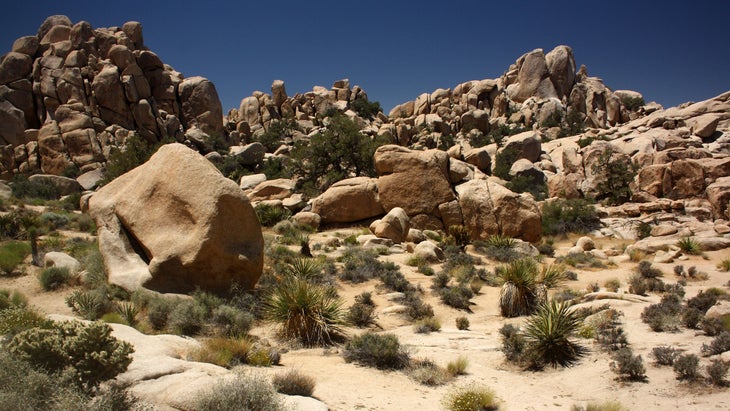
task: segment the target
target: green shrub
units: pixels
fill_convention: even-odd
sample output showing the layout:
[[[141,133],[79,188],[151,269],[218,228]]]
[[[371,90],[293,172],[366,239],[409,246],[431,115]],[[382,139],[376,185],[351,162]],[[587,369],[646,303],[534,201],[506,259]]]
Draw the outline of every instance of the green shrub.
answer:
[[[119,341],[111,335],[111,327],[104,323],[96,322],[86,325],[79,322],[63,322],[54,324],[51,329],[34,328],[23,331],[15,335],[8,345],[9,351],[32,364],[49,372],[59,372],[67,367],[71,367],[75,376],[75,380],[84,388],[89,389],[96,387],[103,381],[113,378],[120,373],[124,372],[132,361],[131,354],[134,350],[129,343]]]
[[[137,316],[139,313],[139,309],[134,303],[123,301],[115,303],[115,309],[116,313],[120,315],[124,320],[125,324],[134,327],[137,323]]]
[[[527,344],[527,342],[519,327],[510,324],[506,324],[499,329],[502,347],[501,349],[508,361],[520,363],[524,360],[524,356]]]
[[[55,267],[46,268],[40,272],[39,279],[41,286],[45,291],[50,291],[58,289],[69,282],[73,278],[67,267]]]
[[[361,365],[383,369],[402,369],[408,366],[410,362],[410,356],[408,352],[399,342],[397,336],[390,334],[379,334],[372,332],[366,332],[366,333],[355,336],[345,344],[343,351],[343,356],[346,362],[355,362]]]
[[[267,301],[265,311],[268,319],[280,324],[280,333],[283,337],[297,339],[306,346],[325,345],[330,345],[341,339],[344,334],[342,327],[346,321],[342,307],[342,302],[334,294],[330,287],[311,283],[301,279],[294,278],[283,282],[274,292]]]
[[[254,136],[254,140],[265,146],[267,152],[272,153],[276,151],[284,142],[286,138],[291,137],[295,131],[302,131],[295,119],[291,118],[283,118],[281,119],[275,119],[270,122],[267,130],[263,133],[256,133]]]
[[[458,246],[463,247],[470,243],[470,234],[467,228],[462,225],[453,225],[448,227],[448,236],[446,241],[454,244]]]
[[[595,207],[587,201],[582,199],[560,199],[552,201],[546,201],[543,205],[541,212],[542,216],[542,231],[544,235],[564,235],[570,233],[586,234],[601,227],[601,223],[597,213]]]
[[[113,147],[110,152],[106,165],[105,177],[101,182],[102,185],[107,183],[138,166],[146,162],[165,142],[162,142],[151,145],[144,139],[136,134],[132,134],[125,140],[123,148]]]
[[[470,299],[475,295],[470,287],[463,285],[452,286],[443,288],[439,291],[439,295],[443,303],[454,308],[468,310],[471,303]]]
[[[558,257],[555,261],[558,263],[567,265],[578,268],[605,268],[605,264],[598,259],[592,254],[588,253],[580,252],[578,253],[570,253],[564,256]]]
[[[671,366],[674,364],[675,359],[679,356],[680,350],[671,347],[665,346],[661,346],[652,348],[652,355],[658,365]]]
[[[23,308],[27,306],[28,301],[26,296],[20,292],[15,290],[0,289],[0,311],[9,308]]]
[[[284,404],[271,384],[261,375],[251,373],[237,372],[234,378],[222,379],[197,397],[191,407],[197,411],[219,410],[224,411],[249,410],[266,411],[279,411],[284,409]]]
[[[350,108],[361,117],[368,119],[373,119],[378,113],[382,111],[379,102],[370,102],[365,98],[357,98],[350,103]]]
[[[291,215],[291,212],[287,209],[283,207],[273,206],[266,203],[259,203],[253,208],[261,225],[265,227],[272,227],[281,221],[288,219]]]
[[[167,299],[160,297],[152,298],[147,305],[147,318],[151,326],[156,330],[162,330],[167,326],[170,314],[172,311],[175,303]]]
[[[255,319],[253,315],[250,313],[233,306],[224,304],[214,308],[211,314],[214,325],[219,328],[218,334],[233,337],[239,337],[247,334],[252,326]]]
[[[180,301],[172,310],[169,315],[169,325],[172,330],[178,334],[190,336],[196,335],[201,332],[206,321],[207,311],[203,305],[190,301]]]
[[[473,383],[468,385],[456,387],[446,394],[442,401],[444,408],[450,411],[495,411],[499,409],[499,403],[495,395],[494,391],[483,385]]]
[[[613,360],[610,365],[611,370],[617,374],[623,379],[631,381],[642,381],[646,380],[645,368],[641,356],[639,355],[634,356],[632,350],[629,348],[622,348],[614,353]]]
[[[677,331],[681,322],[683,309],[679,297],[673,294],[666,294],[662,299],[660,303],[651,305],[645,308],[641,315],[642,321],[649,325],[652,330],[656,332]]]
[[[0,244],[0,273],[3,275],[12,275],[16,273],[16,269],[31,252],[31,247],[28,243],[17,241],[11,241]]]
[[[48,200],[52,200],[60,198],[60,194],[59,190],[50,180],[46,179],[31,180],[27,177],[17,173],[13,178],[11,185],[12,193],[13,196],[19,199],[34,200],[32,199]]]
[[[677,357],[673,364],[673,369],[678,380],[695,380],[699,375],[699,357],[694,354],[685,354]]]
[[[355,302],[349,309],[347,315],[347,320],[349,323],[359,327],[366,327],[374,323],[375,315],[374,317],[375,308],[375,304],[372,299],[372,296],[370,292],[364,292],[355,297]]]
[[[635,231],[636,235],[639,239],[643,239],[648,237],[651,235],[652,225],[646,222],[641,222],[635,227]]]
[[[568,304],[552,301],[538,307],[537,312],[529,318],[526,324],[524,333],[527,346],[527,351],[533,368],[540,368],[546,364],[555,367],[559,365],[564,367],[573,365],[586,351],[581,345],[571,340],[572,335],[577,331],[581,324],[580,318],[570,310]]]
[[[0,310],[0,335],[7,336],[13,336],[23,331],[34,328],[52,328],[53,322],[33,308],[25,307],[8,307]]]
[[[313,378],[304,374],[297,370],[289,370],[288,372],[275,375],[272,382],[274,387],[277,392],[288,395],[295,395],[309,397],[313,396],[314,389],[316,384]]]
[[[468,330],[470,325],[469,319],[467,317],[461,316],[462,317],[457,317],[455,321],[456,322],[456,326],[458,330]]]
[[[698,255],[702,254],[702,248],[700,244],[696,240],[691,237],[684,237],[679,240],[676,245],[686,254],[694,255]]]
[[[598,199],[605,199],[609,204],[614,205],[622,204],[630,199],[631,195],[630,184],[633,180],[636,174],[636,168],[628,157],[619,157],[617,152],[610,143],[606,148],[599,156],[597,160],[591,167],[593,174],[604,176],[597,184],[597,188],[599,192]]]
[[[343,263],[343,270],[339,277],[341,280],[356,283],[364,282],[374,278],[377,278],[383,275],[387,269],[386,265],[382,262],[378,260],[376,255],[372,251],[358,247],[348,247],[343,253],[340,259]]]
[[[495,159],[495,165],[492,174],[504,180],[510,181],[511,177],[509,174],[512,164],[520,159],[520,154],[516,149],[512,148],[506,148],[501,150],[496,154]]]
[[[724,331],[719,334],[709,344],[703,344],[702,349],[702,353],[707,356],[714,355],[718,355],[730,350],[730,331]]]
[[[706,367],[706,371],[708,375],[708,380],[714,385],[719,386],[723,386],[727,384],[725,378],[730,368],[730,364],[726,363],[721,359],[715,359]]]
[[[427,317],[417,321],[414,325],[414,331],[417,333],[422,333],[427,334],[433,332],[440,331],[441,327],[441,324],[439,319],[435,317]]]

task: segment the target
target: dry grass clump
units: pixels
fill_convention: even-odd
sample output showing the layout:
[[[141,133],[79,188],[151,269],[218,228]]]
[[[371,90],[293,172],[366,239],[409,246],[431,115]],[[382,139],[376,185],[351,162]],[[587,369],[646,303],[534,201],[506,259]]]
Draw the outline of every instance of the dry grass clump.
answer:
[[[355,336],[345,344],[342,354],[346,362],[355,362],[362,365],[382,369],[402,369],[408,366],[410,362],[410,355],[407,349],[401,345],[397,337],[393,334],[380,334],[372,332],[366,332],[366,333]]]
[[[313,394],[316,383],[313,378],[302,373],[297,370],[289,370],[288,372],[280,374],[274,375],[272,382],[274,388],[277,392],[288,395],[295,395],[311,397]]]
[[[499,403],[493,390],[484,385],[473,383],[467,385],[455,387],[446,394],[442,401],[444,408],[450,411],[495,411],[499,409]]]
[[[192,404],[192,409],[198,411],[216,410],[221,411],[253,410],[264,411],[279,411],[284,409],[284,405],[273,386],[261,375],[237,372],[233,379],[221,380],[209,389],[198,396]]]

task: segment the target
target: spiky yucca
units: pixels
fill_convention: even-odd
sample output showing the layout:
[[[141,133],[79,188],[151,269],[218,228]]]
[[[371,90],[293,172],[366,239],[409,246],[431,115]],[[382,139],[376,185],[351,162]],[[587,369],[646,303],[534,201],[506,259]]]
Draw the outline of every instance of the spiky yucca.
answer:
[[[341,338],[344,334],[342,327],[345,322],[345,318],[341,300],[326,286],[310,283],[304,279],[292,278],[284,281],[270,296],[265,307],[265,314],[268,319],[281,324],[280,332],[283,337],[297,339],[306,346],[331,345]]]
[[[314,280],[319,279],[322,275],[322,266],[319,260],[305,257],[298,257],[300,258],[295,258],[283,268],[282,273],[289,276],[304,280]]]
[[[577,331],[581,324],[580,318],[570,309],[570,305],[553,300],[548,303],[539,306],[535,314],[528,319],[525,327],[524,334],[531,363],[536,367],[540,367],[545,364],[551,365],[554,367],[561,366],[565,367],[574,364],[579,358],[585,354],[585,348],[571,340],[571,336]]]
[[[547,290],[560,284],[565,278],[565,269],[563,265],[557,264],[544,265],[540,268],[534,259],[528,257],[513,261],[505,266],[498,267],[496,271],[503,283],[500,295],[500,312],[505,317],[513,317],[532,314],[538,305],[547,302]]]

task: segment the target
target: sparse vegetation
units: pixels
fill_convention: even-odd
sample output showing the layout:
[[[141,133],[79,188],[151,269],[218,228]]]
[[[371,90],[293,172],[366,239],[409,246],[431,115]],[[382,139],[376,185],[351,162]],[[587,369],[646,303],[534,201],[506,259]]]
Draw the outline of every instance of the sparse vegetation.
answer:
[[[673,364],[673,369],[678,380],[694,380],[698,378],[699,374],[699,357],[694,354],[683,354],[676,358]]]
[[[665,346],[660,346],[652,348],[652,355],[658,365],[671,366],[674,364],[675,359],[679,356],[681,351],[677,349],[671,347]]]
[[[558,199],[545,202],[542,208],[542,231],[544,235],[564,235],[570,233],[586,234],[601,227],[600,220],[594,206],[587,201],[582,199]]]
[[[41,271],[39,275],[39,280],[42,288],[46,291],[56,290],[69,282],[72,277],[67,267],[49,267]]]
[[[447,393],[442,402],[443,407],[450,411],[495,411],[499,409],[499,403],[493,390],[483,385],[473,383],[468,385],[456,387]]]
[[[272,382],[274,388],[277,392],[288,395],[295,395],[309,397],[313,396],[314,389],[316,384],[313,378],[304,374],[297,370],[289,370],[288,372],[280,374],[274,375]]]
[[[600,154],[597,160],[592,166],[591,170],[594,174],[603,176],[597,184],[598,194],[598,199],[605,199],[608,204],[615,205],[621,204],[629,200],[631,196],[630,184],[636,175],[636,168],[630,159],[619,157],[617,151],[609,144]]]
[[[641,315],[642,321],[649,325],[652,330],[656,332],[667,332],[677,331],[681,323],[683,309],[680,298],[675,294],[668,294],[663,296],[660,303],[651,305],[645,308]]]
[[[408,352],[400,343],[397,337],[393,334],[380,334],[372,332],[366,332],[366,333],[355,336],[349,341],[345,345],[343,349],[343,356],[346,362],[354,362],[366,366],[374,367],[380,369],[402,369],[407,367],[410,362],[410,356]]]
[[[359,327],[366,327],[374,323],[375,317],[374,318],[375,304],[372,299],[372,296],[370,292],[364,292],[355,297],[355,302],[349,309],[347,315],[347,319],[349,323]]]
[[[467,317],[461,316],[456,318],[455,323],[456,321],[456,326],[458,330],[468,330],[470,325],[469,319]]]
[[[629,347],[620,349],[613,354],[613,360],[610,365],[611,369],[623,379],[631,381],[642,381],[646,380],[646,370],[643,364],[643,361],[640,355],[633,356],[633,351]]]
[[[708,377],[708,381],[712,384],[716,386],[724,386],[728,383],[725,378],[730,370],[730,364],[726,363],[721,359],[713,359],[709,365],[707,365],[706,370]]]
[[[684,237],[677,242],[677,246],[686,254],[694,255],[698,255],[702,254],[702,248],[700,244],[696,240],[691,237]]]
[[[193,409],[197,411],[218,410],[237,410],[278,411],[284,409],[284,405],[273,386],[261,375],[243,372],[237,372],[233,379],[223,379],[198,396],[193,404]]]

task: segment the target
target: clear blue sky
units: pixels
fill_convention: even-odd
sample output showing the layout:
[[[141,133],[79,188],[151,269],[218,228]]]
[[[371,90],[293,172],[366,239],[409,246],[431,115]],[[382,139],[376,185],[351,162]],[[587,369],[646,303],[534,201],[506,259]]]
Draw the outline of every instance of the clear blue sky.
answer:
[[[601,77],[611,89],[631,89],[643,93],[647,101],[656,101],[668,107],[687,101],[700,101],[730,90],[730,2],[718,0],[670,1],[519,1],[365,1],[243,1],[227,2],[205,1],[82,1],[34,0],[30,2],[5,2],[0,20],[0,54],[9,51],[15,38],[34,33],[47,15],[65,14],[75,23],[84,19],[96,27],[119,26],[133,19],[143,23],[145,44],[166,62],[188,77],[199,75],[214,81],[225,111],[238,106],[241,99],[258,89],[269,93],[272,80],[284,79],[288,95],[311,90],[314,85],[330,87],[335,80],[348,77],[353,85],[361,85],[372,100],[380,101],[386,110],[421,93],[449,87],[468,80],[499,77],[521,54],[539,47],[547,52],[560,43],[572,46],[578,66],[585,63],[591,76]]]

